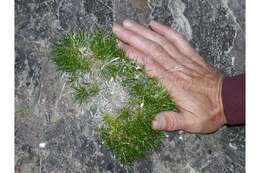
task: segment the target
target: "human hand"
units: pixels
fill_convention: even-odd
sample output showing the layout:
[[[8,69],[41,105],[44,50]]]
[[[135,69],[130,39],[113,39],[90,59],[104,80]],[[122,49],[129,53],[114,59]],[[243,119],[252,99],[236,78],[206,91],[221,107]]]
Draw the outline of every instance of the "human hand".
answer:
[[[113,27],[113,32],[120,41],[118,46],[123,49],[128,57],[134,60],[138,63],[144,65],[146,73],[150,76],[159,78],[160,82],[165,86],[171,96],[175,101],[177,105],[177,112],[172,111],[158,113],[152,123],[152,128],[155,130],[161,130],[172,131],[181,129],[193,133],[210,133],[215,131],[226,123],[226,119],[224,114],[221,95],[222,81],[221,75],[214,71],[209,65],[205,63],[203,59],[189,43],[184,36],[168,27],[154,21],[150,23],[151,30],[131,20],[125,20],[122,26],[116,24]]]

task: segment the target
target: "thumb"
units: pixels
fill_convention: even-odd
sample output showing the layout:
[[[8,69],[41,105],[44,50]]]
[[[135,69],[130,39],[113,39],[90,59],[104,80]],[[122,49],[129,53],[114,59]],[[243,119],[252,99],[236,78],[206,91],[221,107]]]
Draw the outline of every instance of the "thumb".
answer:
[[[184,116],[181,113],[177,112],[170,111],[166,112],[161,112],[157,114],[152,122],[152,128],[155,130],[159,130],[172,131],[182,129],[184,128],[185,120]]]

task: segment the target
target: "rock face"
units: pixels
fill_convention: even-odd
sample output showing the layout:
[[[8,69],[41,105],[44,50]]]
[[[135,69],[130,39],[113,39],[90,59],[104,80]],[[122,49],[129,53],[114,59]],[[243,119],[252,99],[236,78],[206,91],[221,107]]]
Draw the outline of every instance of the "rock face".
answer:
[[[176,29],[186,35],[207,62],[213,65],[225,75],[235,75],[245,72],[245,0],[238,1],[232,0],[90,0],[16,0],[15,7],[15,100],[16,104],[15,127],[15,166],[16,172],[34,173],[39,172],[74,172],[152,172],[156,173],[169,172],[222,172],[245,172],[245,127],[224,127],[214,134],[206,135],[197,135],[180,132],[168,133],[161,150],[148,155],[147,159],[139,161],[132,165],[126,166],[120,165],[109,150],[105,147],[97,136],[95,129],[98,127],[102,110],[106,110],[106,104],[100,104],[95,98],[80,106],[74,103],[71,94],[71,89],[66,83],[65,77],[56,72],[55,66],[51,63],[52,49],[57,41],[61,39],[63,34],[74,31],[93,31],[98,27],[111,29],[113,22],[120,22],[126,18],[134,19],[147,25],[151,19],[156,19]],[[97,99],[103,99],[108,102],[110,106],[123,104],[125,95],[123,90],[117,89],[114,93],[110,86],[121,87],[111,81],[107,88],[112,92],[109,96],[99,95]]]

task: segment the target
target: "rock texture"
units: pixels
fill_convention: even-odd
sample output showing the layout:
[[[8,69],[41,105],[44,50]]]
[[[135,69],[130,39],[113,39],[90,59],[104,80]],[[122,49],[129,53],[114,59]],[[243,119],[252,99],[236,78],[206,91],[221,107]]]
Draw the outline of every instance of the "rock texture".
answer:
[[[80,106],[74,103],[71,94],[71,89],[66,83],[66,78],[57,73],[51,61],[52,55],[51,51],[57,41],[61,39],[63,34],[74,31],[92,31],[99,27],[111,29],[113,22],[120,22],[126,18],[134,19],[147,25],[151,19],[156,19],[172,27],[185,34],[208,63],[212,64],[225,75],[235,75],[245,72],[245,0],[238,1],[234,0],[40,0],[15,0],[15,100],[17,111],[15,115],[15,166],[16,172],[25,173],[35,173],[39,172],[54,173],[65,173],[120,172],[152,172],[157,173],[188,172],[193,173],[198,172],[215,173],[245,172],[245,127],[224,127],[214,134],[206,135],[197,135],[178,132],[168,133],[163,146],[160,151],[152,153],[146,159],[129,166],[120,165],[107,148],[103,146],[95,131],[100,123],[101,113],[108,109],[106,104],[102,104],[96,100],[106,100],[110,107],[124,103],[126,96],[123,90],[121,91],[120,86],[112,81],[106,82],[110,95],[102,94]]]

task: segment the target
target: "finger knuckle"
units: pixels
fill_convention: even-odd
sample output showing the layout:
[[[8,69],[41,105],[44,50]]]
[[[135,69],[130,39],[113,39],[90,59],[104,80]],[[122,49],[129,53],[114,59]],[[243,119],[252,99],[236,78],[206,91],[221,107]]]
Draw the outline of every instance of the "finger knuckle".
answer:
[[[162,48],[159,44],[153,43],[151,43],[149,49],[150,47],[150,51],[155,52],[161,52]]]

